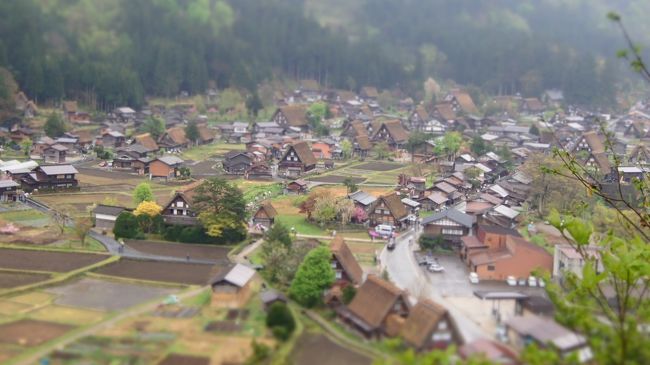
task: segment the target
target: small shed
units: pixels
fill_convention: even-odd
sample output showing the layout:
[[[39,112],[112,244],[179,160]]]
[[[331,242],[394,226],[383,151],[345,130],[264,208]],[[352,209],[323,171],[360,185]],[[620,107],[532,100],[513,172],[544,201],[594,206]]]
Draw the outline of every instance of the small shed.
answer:
[[[272,305],[277,302],[283,303],[287,304],[287,299],[284,294],[276,290],[271,288],[260,293],[260,298],[263,304],[265,309],[268,309]]]
[[[300,194],[302,194],[306,193],[308,189],[308,182],[302,179],[299,179],[288,183],[286,188],[288,192]]]
[[[253,216],[253,225],[260,225],[268,229],[274,224],[274,219],[277,214],[277,212],[270,202],[264,202],[257,210]]]
[[[103,230],[112,231],[116,220],[120,213],[121,213],[127,209],[124,207],[107,205],[99,204],[93,211],[93,215],[95,222],[95,227]]]
[[[254,285],[258,280],[258,276],[255,270],[243,264],[236,264],[227,267],[222,270],[212,279],[210,283],[212,290],[212,298],[211,303],[213,307],[226,308],[239,308],[246,304],[250,298]]]

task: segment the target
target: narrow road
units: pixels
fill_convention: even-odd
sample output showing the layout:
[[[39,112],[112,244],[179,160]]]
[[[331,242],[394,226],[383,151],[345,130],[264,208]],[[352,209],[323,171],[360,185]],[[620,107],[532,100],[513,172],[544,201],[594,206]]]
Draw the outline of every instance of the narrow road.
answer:
[[[265,241],[262,237],[254,242],[243,249],[239,254],[235,256],[234,260],[235,262],[243,264],[250,263],[248,256],[254,251]]]
[[[385,251],[382,255],[391,281],[396,285],[402,289],[408,290],[410,294],[416,298],[426,297],[446,307],[454,319],[460,331],[465,343],[469,342],[482,338],[490,338],[491,336],[483,331],[480,327],[451,305],[433,285],[432,285],[416,263],[412,252],[420,232],[415,232],[412,230],[403,234],[396,239],[396,248],[392,251]]]
[[[40,349],[29,356],[13,364],[17,365],[32,365],[38,363],[40,359],[46,356],[54,350],[64,347],[82,338],[93,334],[99,331],[107,328],[126,318],[140,315],[153,310],[160,304],[159,299],[158,301],[150,302],[127,310],[114,317],[98,323],[71,336],[64,336],[63,340],[54,342],[49,345],[39,348]],[[181,300],[199,294],[206,287],[202,287],[176,295]]]
[[[214,260],[205,260],[192,258],[189,260],[182,258],[158,255],[143,253],[125,245],[122,252],[120,252],[120,243],[112,238],[91,230],[88,235],[95,239],[103,245],[109,254],[114,255],[118,255],[126,258],[139,259],[144,259],[160,261],[175,262],[183,262],[199,264],[215,264],[218,262]],[[51,209],[46,205],[37,201],[28,198],[25,202],[25,204],[35,209],[47,214],[51,214]],[[67,225],[72,226],[73,225],[72,221],[68,219]]]

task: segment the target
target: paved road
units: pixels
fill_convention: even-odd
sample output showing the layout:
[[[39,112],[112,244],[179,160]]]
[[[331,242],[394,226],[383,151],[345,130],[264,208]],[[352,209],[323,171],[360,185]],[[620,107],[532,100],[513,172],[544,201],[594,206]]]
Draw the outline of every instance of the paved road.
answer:
[[[382,255],[391,281],[401,288],[409,291],[410,294],[416,298],[428,298],[446,307],[456,322],[462,337],[466,343],[482,338],[492,338],[491,334],[487,333],[477,324],[460,311],[444,297],[440,289],[430,283],[430,281],[417,264],[412,253],[418,235],[414,231],[410,231],[396,238],[396,248],[392,251],[385,251]]]
[[[190,260],[182,258],[149,254],[138,251],[126,245],[125,244],[121,252],[120,249],[121,244],[119,242],[112,238],[91,230],[88,235],[102,244],[111,255],[119,255],[126,258],[139,259],[145,259],[161,261],[176,262],[185,262],[199,264],[215,264],[218,262],[214,260],[206,260],[190,258]],[[31,207],[47,214],[50,214],[50,208],[44,204],[27,198],[26,204]],[[73,225],[72,221],[68,220],[68,225]]]

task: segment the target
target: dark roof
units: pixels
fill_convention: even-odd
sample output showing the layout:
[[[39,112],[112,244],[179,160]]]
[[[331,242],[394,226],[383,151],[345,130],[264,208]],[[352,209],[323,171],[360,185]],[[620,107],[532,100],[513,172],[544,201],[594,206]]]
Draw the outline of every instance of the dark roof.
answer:
[[[317,161],[312,152],[307,142],[302,141],[295,143],[291,146],[295,152],[300,160],[304,165],[316,165]],[[291,150],[288,148],[287,153]]]
[[[354,284],[356,285],[360,284],[363,279],[363,271],[342,236],[338,235],[330,242],[330,250],[334,256],[341,265]]]
[[[387,316],[390,311],[397,300],[402,297],[407,306],[408,301],[404,292],[391,283],[383,280],[375,275],[369,275],[365,282],[361,285],[348,308],[351,313],[358,318],[374,329],[379,327]]]
[[[0,188],[15,187],[19,186],[19,184],[12,180],[0,180]]]
[[[40,166],[40,169],[47,175],[72,174],[74,174],[78,173],[78,172],[74,166],[70,165],[47,165],[45,166]]]
[[[262,303],[266,304],[277,301],[287,302],[287,300],[286,296],[282,293],[274,289],[270,288],[260,293],[260,298],[262,302]]]
[[[298,127],[306,126],[308,124],[307,117],[307,110],[306,106],[302,105],[291,105],[289,106],[284,106],[279,109],[287,119],[287,123],[289,126]]]
[[[400,335],[408,345],[412,346],[417,349],[421,349],[427,342],[438,325],[447,315],[447,310],[440,305],[428,299],[419,301],[411,310],[407,319],[402,327]]]
[[[503,235],[509,235],[519,237],[521,237],[520,233],[517,231],[513,229],[502,227],[497,225],[493,225],[479,224],[478,229],[482,230],[488,233],[498,234]]]
[[[272,202],[264,202],[260,207],[258,210],[264,210],[268,216],[270,218],[274,218],[277,214],[277,212],[271,203]]]
[[[423,219],[421,223],[425,225],[442,219],[447,218],[467,227],[471,228],[476,221],[476,217],[464,213],[452,208],[443,210]]]
[[[376,202],[376,204],[383,200],[390,211],[396,220],[400,220],[408,215],[408,212],[405,206],[402,202],[399,196],[395,192],[390,194],[381,196]]]
[[[99,204],[94,210],[93,212],[96,214],[102,214],[106,215],[117,216],[127,208],[124,207]]]

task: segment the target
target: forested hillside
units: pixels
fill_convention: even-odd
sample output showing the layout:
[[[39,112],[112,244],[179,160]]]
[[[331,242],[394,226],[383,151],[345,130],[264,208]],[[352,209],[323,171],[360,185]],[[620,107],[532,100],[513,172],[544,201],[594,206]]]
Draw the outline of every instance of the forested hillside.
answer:
[[[302,0],[9,0],[0,2],[0,65],[10,70],[23,91],[40,102],[65,98],[76,98],[101,108],[122,104],[137,106],[143,103],[144,95],[172,96],[184,90],[192,93],[203,92],[211,79],[217,87],[237,86],[251,90],[261,81],[272,78],[313,78],[328,86],[353,89],[369,84],[384,88],[397,86],[415,96],[426,77],[450,79],[462,84],[478,86],[488,93],[505,94],[519,91],[526,95],[536,95],[546,88],[562,88],[569,100],[580,103],[613,103],[616,87],[623,87],[624,65],[613,56],[622,44],[620,35],[605,19],[608,1],[602,0],[479,1],[467,0],[352,0],[344,3],[338,0],[308,0],[305,8]],[[649,7],[641,1],[619,1],[624,16],[630,14],[631,29],[646,37],[648,26],[640,15]]]

